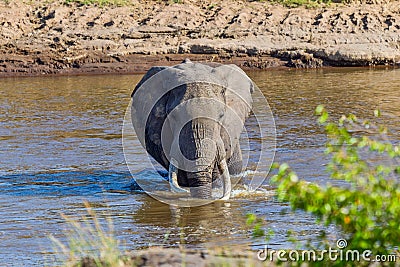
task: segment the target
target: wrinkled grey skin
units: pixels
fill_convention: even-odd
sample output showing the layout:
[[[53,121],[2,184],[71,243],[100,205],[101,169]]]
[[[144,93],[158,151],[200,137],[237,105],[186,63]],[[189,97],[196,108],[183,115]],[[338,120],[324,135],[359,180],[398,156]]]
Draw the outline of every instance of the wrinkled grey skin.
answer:
[[[192,196],[198,198],[211,198],[212,182],[220,179],[224,181],[224,199],[229,198],[230,190],[230,174],[239,174],[242,170],[242,155],[239,144],[239,138],[246,118],[251,109],[253,84],[243,71],[235,65],[207,65],[186,60],[179,65],[172,67],[152,67],[137,85],[132,95],[132,120],[139,139],[150,155],[168,171],[172,191],[180,191],[184,187],[189,187]],[[175,176],[177,183],[172,181]]]

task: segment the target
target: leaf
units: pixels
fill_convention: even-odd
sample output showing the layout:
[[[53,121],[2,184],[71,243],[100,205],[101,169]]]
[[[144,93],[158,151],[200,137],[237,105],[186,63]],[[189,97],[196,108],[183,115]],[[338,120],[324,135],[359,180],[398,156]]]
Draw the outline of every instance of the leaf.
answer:
[[[246,224],[249,226],[253,224],[257,218],[255,214],[249,213],[250,214],[246,214],[247,220],[246,219]]]
[[[319,124],[324,124],[327,120],[329,116],[327,112],[323,112],[319,118],[318,120]]]
[[[321,115],[323,111],[324,113],[325,109],[323,105],[318,105],[316,109],[315,110],[315,114],[317,115]]]

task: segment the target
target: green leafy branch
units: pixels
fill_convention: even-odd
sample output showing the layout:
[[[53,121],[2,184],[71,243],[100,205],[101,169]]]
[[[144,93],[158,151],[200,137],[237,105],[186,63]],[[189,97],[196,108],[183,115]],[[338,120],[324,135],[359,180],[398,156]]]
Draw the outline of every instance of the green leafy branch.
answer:
[[[400,192],[399,179],[400,167],[398,163],[400,156],[400,150],[398,146],[392,144],[387,137],[387,131],[385,127],[375,126],[368,121],[360,121],[355,115],[342,116],[337,123],[331,122],[328,113],[322,105],[316,108],[319,123],[324,126],[328,139],[325,153],[331,155],[331,160],[327,168],[331,178],[347,181],[350,185],[341,187],[329,185],[324,186],[300,180],[288,164],[275,165],[279,172],[271,179],[278,186],[277,191],[279,201],[288,201],[293,209],[300,209],[314,214],[324,225],[337,224],[348,236],[348,245],[346,249],[370,250],[376,254],[393,253],[400,244]],[[380,115],[380,111],[375,111],[376,116]]]

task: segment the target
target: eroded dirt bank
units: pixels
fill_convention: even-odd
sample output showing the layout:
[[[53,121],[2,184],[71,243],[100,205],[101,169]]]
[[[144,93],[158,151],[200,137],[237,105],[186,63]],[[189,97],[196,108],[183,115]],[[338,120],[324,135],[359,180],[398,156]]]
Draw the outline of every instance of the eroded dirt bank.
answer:
[[[134,0],[131,5],[120,7],[109,7],[86,6],[75,4],[66,5],[64,0],[56,0],[46,4],[39,1],[27,3],[18,0],[7,3],[0,0],[0,76],[45,74],[56,73],[100,73],[107,72],[120,73],[145,71],[150,65],[161,64],[173,65],[187,57],[200,60],[209,60],[235,63],[245,68],[263,68],[284,66],[293,67],[319,67],[325,65],[337,66],[400,65],[400,2],[396,1],[379,4],[335,5],[310,9],[302,8],[287,8],[265,2],[233,0],[219,1],[192,1],[186,0],[181,3],[170,3],[173,1],[142,1]]]
[[[126,254],[118,263],[118,266],[124,267],[133,266],[143,267],[166,266],[181,266],[196,267],[219,266],[229,266],[234,267],[251,266],[255,267],[270,266],[276,266],[275,262],[269,261],[262,261],[257,258],[257,251],[250,251],[249,248],[234,249],[229,250],[225,249],[216,249],[215,251],[205,250],[201,251],[195,250],[187,250],[176,248],[161,248],[153,247],[150,248]],[[85,258],[78,264],[83,267],[95,267],[99,265],[91,258]]]

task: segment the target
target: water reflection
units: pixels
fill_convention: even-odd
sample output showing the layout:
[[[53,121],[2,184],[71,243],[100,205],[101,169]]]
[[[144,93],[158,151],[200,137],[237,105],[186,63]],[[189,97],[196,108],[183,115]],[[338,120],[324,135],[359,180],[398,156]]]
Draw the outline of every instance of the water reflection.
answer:
[[[188,208],[182,208],[161,204],[157,201],[149,200],[144,203],[141,206],[133,216],[136,224],[150,225],[157,228],[161,236],[167,236],[164,241],[165,244],[173,245],[180,244],[186,244],[190,247],[196,247],[196,244],[215,242],[219,240],[221,244],[226,242],[230,237],[243,235],[244,231],[243,227],[245,224],[245,217],[242,209],[238,208],[237,203],[231,203],[215,202],[204,206]],[[241,219],[237,221],[231,218]]]

